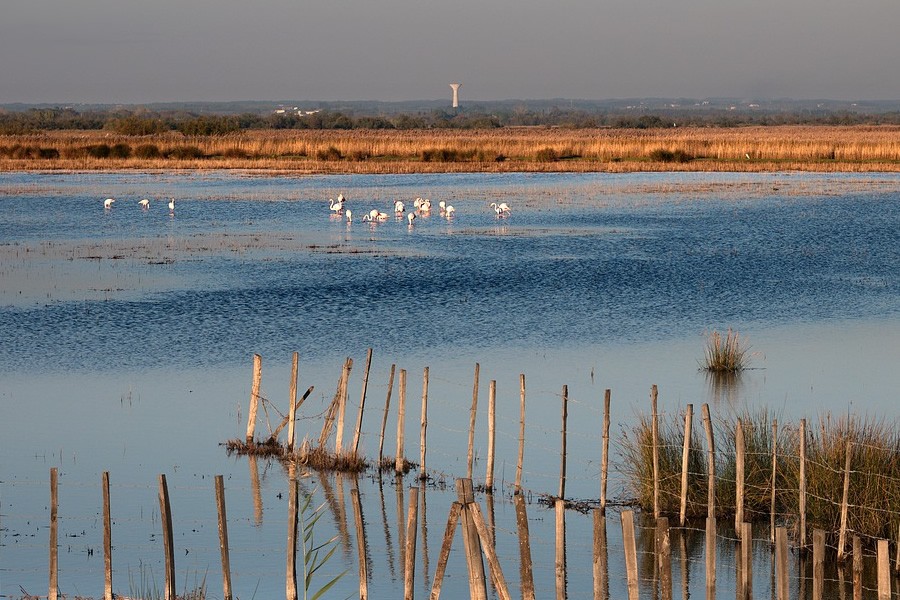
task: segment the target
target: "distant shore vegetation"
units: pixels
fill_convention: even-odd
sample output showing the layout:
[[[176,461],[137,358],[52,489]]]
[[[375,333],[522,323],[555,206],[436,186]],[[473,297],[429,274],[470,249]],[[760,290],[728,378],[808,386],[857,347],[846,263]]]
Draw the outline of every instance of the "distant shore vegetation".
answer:
[[[765,124],[752,122],[764,118],[747,111],[732,115],[733,122],[715,124],[717,111],[698,113],[695,121],[671,122],[671,115],[596,113],[576,109],[512,110],[495,114],[433,110],[429,112],[351,115],[325,110],[221,114],[123,109],[77,111],[70,108],[34,108],[0,112],[0,170],[234,169],[284,170],[305,173],[516,172],[741,171],[900,171],[900,113],[883,112],[876,115],[825,113],[804,120],[802,113],[767,114]]]

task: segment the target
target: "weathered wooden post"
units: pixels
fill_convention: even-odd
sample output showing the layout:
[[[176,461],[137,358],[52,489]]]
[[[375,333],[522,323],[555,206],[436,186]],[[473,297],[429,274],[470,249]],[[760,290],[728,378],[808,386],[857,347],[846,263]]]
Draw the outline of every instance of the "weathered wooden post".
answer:
[[[775,549],[776,565],[776,586],[777,592],[776,596],[777,600],[790,600],[789,589],[788,564],[788,555],[787,530],[783,526],[776,528],[776,545]]]
[[[705,529],[705,551],[706,573],[706,596],[708,600],[712,600],[715,598],[716,580],[716,521],[714,517],[707,517]]]
[[[474,600],[486,600],[487,596],[485,577],[480,544],[477,529],[474,523],[470,508],[474,503],[474,494],[471,479],[457,479],[456,484],[458,500],[461,505],[461,511],[460,515],[466,559],[468,568],[470,591],[470,598]]]
[[[366,400],[368,381],[372,357],[372,348],[368,348],[367,353],[366,362],[362,385],[361,396],[358,414],[352,446],[353,457],[358,455],[364,411]]]
[[[496,420],[496,380],[491,380],[489,386],[488,411],[488,433],[487,458],[485,487],[487,491],[492,491],[493,487],[495,454]]]
[[[564,385],[562,392],[562,417],[561,440],[561,465],[560,470],[559,493],[558,497],[562,499],[565,498],[566,470],[566,459],[567,449],[566,445],[567,425],[567,416],[568,392],[567,385]]]
[[[604,395],[604,413],[602,441],[601,472],[601,484],[600,507],[601,514],[605,516],[607,501],[607,484],[608,478],[609,452],[610,409],[611,393],[611,389],[606,389]]]
[[[164,474],[159,474],[159,500],[161,521],[163,532],[163,536],[165,559],[165,600],[176,600],[174,551],[173,542],[173,528],[169,497],[167,486],[166,477]]]
[[[525,379],[525,375],[520,373],[520,422],[519,441],[517,462],[515,488],[515,494],[521,494],[521,487],[524,453],[525,429],[525,400],[526,396]]]
[[[735,513],[735,528],[739,538],[742,536],[742,525],[744,521],[744,486],[745,464],[745,451],[744,434],[742,421],[739,417],[736,422],[735,437],[736,480]]]
[[[406,389],[406,371],[401,368],[399,379],[399,395],[398,410],[397,433],[397,449],[395,461],[395,473],[402,474],[405,466],[404,449],[405,413]]]
[[[246,443],[250,444],[253,442],[259,398],[259,393],[261,382],[262,357],[258,354],[254,354],[253,361],[253,374],[248,416],[248,420],[246,436]]]
[[[593,600],[609,600],[608,559],[607,537],[605,515],[599,508],[593,511],[593,585],[594,589],[593,596]]]
[[[477,503],[473,502],[469,507],[471,511],[471,519],[476,529],[477,534],[481,544],[484,555],[487,560],[497,594],[501,600],[511,600],[507,584],[493,545],[493,539],[487,528],[482,514],[480,508]]]
[[[673,595],[672,582],[671,551],[671,546],[669,525],[667,517],[659,517],[656,522],[656,537],[655,542],[660,578],[661,600],[672,600]]]
[[[299,353],[295,351],[292,355],[292,366],[290,383],[289,388],[289,401],[288,422],[287,447],[290,452],[293,452],[295,439],[296,403],[298,381],[299,361]]]
[[[813,587],[812,594],[813,600],[822,600],[824,591],[824,570],[825,536],[825,531],[817,529],[813,529]]]
[[[777,423],[777,419],[773,419],[772,428],[772,459],[771,482],[770,517],[770,541],[774,546],[775,540],[775,521],[776,499],[777,469],[777,431],[778,427]]]
[[[807,535],[806,528],[806,504],[807,498],[806,463],[806,419],[800,419],[799,444],[799,514],[800,521],[798,539],[799,545],[801,552],[805,551]]]
[[[391,366],[386,399],[381,430],[379,441],[379,449],[378,453],[379,469],[383,460],[383,451],[385,432],[388,418],[390,402],[393,386],[396,365],[392,364]]]
[[[111,531],[111,515],[110,498],[109,475],[109,471],[103,471],[102,476],[103,516],[104,535],[103,539],[104,553],[104,569],[105,573],[104,600],[113,600],[112,583],[112,554]]]
[[[477,409],[479,385],[479,377],[480,365],[476,362],[474,370],[474,379],[472,401],[470,412],[470,419],[468,440],[467,463],[467,479],[472,479],[474,463],[474,436],[475,430]]]
[[[58,586],[58,471],[55,467],[50,469],[50,494],[51,498],[50,505],[49,558],[49,577],[48,600],[57,600],[59,591]]]
[[[860,535],[854,535],[852,540],[853,548],[852,578],[853,584],[853,600],[862,600],[863,595],[862,582],[863,565],[862,546]]]
[[[453,539],[459,518],[462,506],[459,502],[454,502],[451,506],[439,556],[430,596],[430,600],[439,600],[444,575],[452,546]]]
[[[748,522],[743,522],[740,527],[741,531],[740,537],[741,541],[741,566],[742,580],[741,585],[744,597],[748,600],[752,600],[753,596],[752,589],[752,583],[753,579],[752,574],[752,524]]]
[[[427,427],[428,423],[427,418],[428,391],[429,379],[429,368],[425,366],[423,376],[423,384],[421,410],[420,431],[420,453],[419,480],[427,480],[426,465],[426,447]]]
[[[335,442],[335,454],[339,456],[343,454],[343,439],[349,380],[350,373],[352,368],[353,362],[352,358],[348,357],[345,361],[342,371],[338,394],[337,421],[337,428]]]
[[[295,466],[292,462],[289,466],[288,488],[288,529],[286,559],[286,600],[297,600],[298,594],[296,563],[297,541],[299,518],[298,486],[296,476]]]
[[[888,540],[882,539],[877,540],[877,570],[878,592],[878,600],[891,600],[891,595],[890,559],[889,552],[889,545]]]
[[[846,453],[841,511],[841,517],[839,537],[837,552],[837,560],[840,562],[844,559],[848,514],[849,491],[852,448],[852,443],[848,438],[846,448]]]
[[[659,493],[659,442],[658,419],[657,402],[658,392],[657,387],[654,383],[651,388],[651,423],[652,445],[653,486],[653,503],[654,519],[660,518]]]
[[[229,548],[227,528],[227,520],[223,478],[223,475],[215,475],[215,491],[218,520],[218,529],[223,581],[223,600],[232,600]]]
[[[715,484],[715,447],[713,430],[708,403],[704,403],[702,408],[703,416],[703,422],[707,440],[708,452],[707,464],[708,476],[708,496],[707,500],[708,510],[708,514],[707,518],[715,519],[716,511]]]
[[[554,503],[555,507],[555,545],[556,551],[555,564],[556,586],[556,596],[557,600],[566,600],[567,596],[566,585],[566,573],[567,569],[566,560],[566,549],[565,512],[565,501],[561,498],[557,498]]]
[[[680,526],[684,526],[686,519],[687,503],[689,458],[692,429],[693,405],[689,403],[686,408],[685,417],[684,434],[682,454],[682,462],[681,483],[680,506],[679,520]]]
[[[522,590],[522,596],[523,600],[535,600],[535,591],[533,575],[533,567],[532,563],[529,528],[524,496],[517,494],[514,498],[520,558],[520,578]]]

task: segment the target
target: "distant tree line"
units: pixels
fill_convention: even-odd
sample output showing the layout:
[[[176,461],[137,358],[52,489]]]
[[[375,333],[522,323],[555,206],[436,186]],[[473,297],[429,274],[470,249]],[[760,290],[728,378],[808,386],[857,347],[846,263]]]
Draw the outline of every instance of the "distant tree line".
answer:
[[[216,136],[247,130],[348,130],[487,129],[509,127],[615,128],[647,129],[677,126],[712,127],[733,127],[751,125],[900,125],[900,111],[869,113],[842,111],[793,110],[783,111],[677,110],[591,110],[555,107],[543,109],[514,107],[487,112],[477,110],[434,110],[422,112],[382,114],[355,114],[351,112],[326,110],[301,114],[294,112],[259,114],[198,114],[187,111],[152,111],[144,109],[127,109],[78,111],[71,108],[33,108],[22,111],[0,111],[0,135],[26,134],[50,130],[104,130],[124,135],[142,136],[177,131],[189,136]]]

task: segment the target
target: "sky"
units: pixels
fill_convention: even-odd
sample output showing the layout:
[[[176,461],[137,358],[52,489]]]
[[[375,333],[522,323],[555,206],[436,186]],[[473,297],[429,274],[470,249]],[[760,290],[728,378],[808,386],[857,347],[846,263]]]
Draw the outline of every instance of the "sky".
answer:
[[[550,99],[693,98],[717,97],[858,100],[900,100],[900,2],[892,0],[420,0],[150,0],[3,0],[0,15],[0,103],[126,103],[258,100],[336,101],[363,100],[393,101],[450,98],[449,82],[461,82],[460,100]]]

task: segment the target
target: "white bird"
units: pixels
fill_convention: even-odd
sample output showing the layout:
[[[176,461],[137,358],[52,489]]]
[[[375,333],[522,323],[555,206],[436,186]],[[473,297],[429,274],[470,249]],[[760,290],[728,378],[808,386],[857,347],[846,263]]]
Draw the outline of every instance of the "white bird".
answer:
[[[345,196],[344,198],[343,194],[339,194],[338,197],[338,201],[339,203],[343,203],[345,200]]]
[[[140,205],[142,209],[148,209],[150,203],[149,199],[146,199],[146,198],[139,201],[139,205]]]
[[[446,207],[445,201],[441,200],[438,205],[440,213],[443,214],[445,213]]]
[[[110,209],[112,205],[115,201],[116,200],[112,198],[108,198],[104,200],[104,209]]]
[[[421,202],[418,208],[419,211],[423,213],[429,213],[431,209],[431,203],[430,199],[425,199],[421,201]]]
[[[498,216],[503,216],[504,214],[508,215],[510,212],[510,208],[507,203],[503,202],[498,205],[497,203],[491,203],[490,205],[494,210]]]
[[[423,199],[421,197],[417,197],[414,201],[414,207],[417,211],[423,203]]]
[[[348,208],[345,212],[346,220],[348,223],[352,222],[352,211],[349,209]]]
[[[413,225],[413,222],[416,218],[416,214],[412,212],[407,215],[407,219],[410,227],[411,226]]]
[[[170,211],[170,213],[173,213],[175,208],[175,199],[173,198],[171,198],[168,204],[168,207]]]
[[[444,212],[446,217],[448,218],[452,217],[455,212],[455,208],[451,205],[446,206],[446,207]]]
[[[369,215],[370,220],[374,220],[378,217],[379,213],[378,209],[374,209],[370,210]]]
[[[339,196],[337,202],[332,198],[329,199],[330,205],[330,210],[334,212],[334,213],[338,213],[342,211],[343,207],[343,201],[342,196]]]
[[[404,203],[400,200],[396,200],[394,205],[395,213],[402,213],[405,211],[405,207]]]

